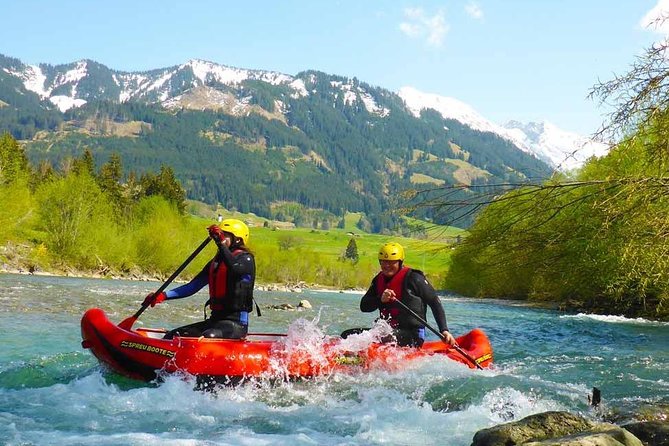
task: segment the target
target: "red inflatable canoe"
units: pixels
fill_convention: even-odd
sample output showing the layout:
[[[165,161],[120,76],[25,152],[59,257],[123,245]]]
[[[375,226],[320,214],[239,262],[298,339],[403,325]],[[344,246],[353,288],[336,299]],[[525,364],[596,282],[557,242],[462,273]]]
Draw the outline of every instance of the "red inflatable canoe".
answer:
[[[476,367],[470,360],[441,341],[426,341],[422,348],[402,348],[387,344],[370,344],[360,351],[351,351],[341,348],[345,341],[338,337],[325,341],[316,348],[311,347],[303,349],[286,345],[286,335],[272,334],[250,334],[242,340],[176,337],[170,340],[162,339],[165,330],[139,328],[128,330],[121,328],[110,321],[101,309],[94,308],[86,311],[81,320],[82,346],[92,352],[103,365],[126,377],[147,381],[155,379],[159,370],[169,373],[183,372],[200,377],[234,381],[247,378],[282,378],[289,379],[322,375],[338,371],[352,371],[379,368],[396,369],[406,362],[414,359],[437,354],[465,364],[472,368]],[[459,346],[483,368],[490,366],[493,360],[491,344],[483,331],[475,329],[457,339]]]

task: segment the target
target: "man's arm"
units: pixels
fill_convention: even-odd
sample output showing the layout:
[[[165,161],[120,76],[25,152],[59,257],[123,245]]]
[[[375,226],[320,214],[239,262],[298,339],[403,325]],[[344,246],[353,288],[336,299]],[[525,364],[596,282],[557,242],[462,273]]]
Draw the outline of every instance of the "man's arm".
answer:
[[[371,285],[365,294],[361,299],[360,304],[360,310],[363,312],[372,312],[379,309],[380,301],[378,295],[376,291],[376,287],[373,281]]]

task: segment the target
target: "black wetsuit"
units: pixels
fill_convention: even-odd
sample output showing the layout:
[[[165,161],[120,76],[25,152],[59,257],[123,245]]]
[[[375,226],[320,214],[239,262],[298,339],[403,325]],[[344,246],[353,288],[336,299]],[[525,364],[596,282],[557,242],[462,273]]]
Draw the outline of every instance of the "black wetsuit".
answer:
[[[166,340],[176,335],[190,337],[204,337],[237,339],[245,337],[248,331],[248,317],[253,308],[253,292],[255,276],[255,261],[252,254],[244,250],[236,250],[232,252],[226,247],[221,245],[216,256],[188,283],[166,292],[166,299],[176,299],[189,296],[197,292],[206,285],[210,285],[210,299],[207,303],[212,307],[211,315],[203,321],[183,326],[172,330],[165,335]],[[219,274],[218,269],[224,265],[225,269],[225,292],[221,295],[211,296],[211,274]]]
[[[394,339],[398,345],[419,347],[423,344],[425,336],[425,326],[401,306],[391,303],[385,304],[381,302],[381,295],[384,290],[377,290],[377,278],[375,277],[365,295],[361,298],[360,309],[364,312],[372,312],[378,310],[382,312],[393,307],[396,315],[393,321],[389,321],[394,327]],[[407,306],[425,320],[427,306],[430,307],[440,332],[448,329],[445,314],[439,298],[434,289],[425,277],[422,271],[412,269],[406,274],[402,286],[401,302]]]

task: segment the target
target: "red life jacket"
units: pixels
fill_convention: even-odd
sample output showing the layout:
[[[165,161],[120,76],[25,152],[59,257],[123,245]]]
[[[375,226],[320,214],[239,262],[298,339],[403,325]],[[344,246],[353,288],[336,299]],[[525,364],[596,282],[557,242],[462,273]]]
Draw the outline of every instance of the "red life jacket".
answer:
[[[376,290],[380,300],[383,292],[387,289],[393,290],[397,299],[401,300],[403,298],[404,282],[405,277],[412,270],[407,267],[402,267],[390,280],[382,273],[378,274],[375,280]],[[381,304],[380,309],[380,314],[381,318],[387,320],[391,327],[396,328],[398,327],[400,322],[399,318],[401,306],[394,301],[386,304]]]
[[[228,269],[224,262],[215,260],[216,258],[210,262],[208,279],[209,281],[209,303],[212,311],[219,311],[224,310],[226,306],[225,303],[228,297]],[[232,251],[232,256],[234,257],[245,251],[238,249]]]

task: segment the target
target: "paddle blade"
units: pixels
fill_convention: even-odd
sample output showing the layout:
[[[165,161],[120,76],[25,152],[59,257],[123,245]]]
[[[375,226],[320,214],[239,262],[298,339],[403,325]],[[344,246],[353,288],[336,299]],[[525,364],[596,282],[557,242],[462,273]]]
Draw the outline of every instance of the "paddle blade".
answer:
[[[118,324],[119,327],[125,330],[131,331],[130,330],[137,319],[138,318],[134,315],[125,319]]]

